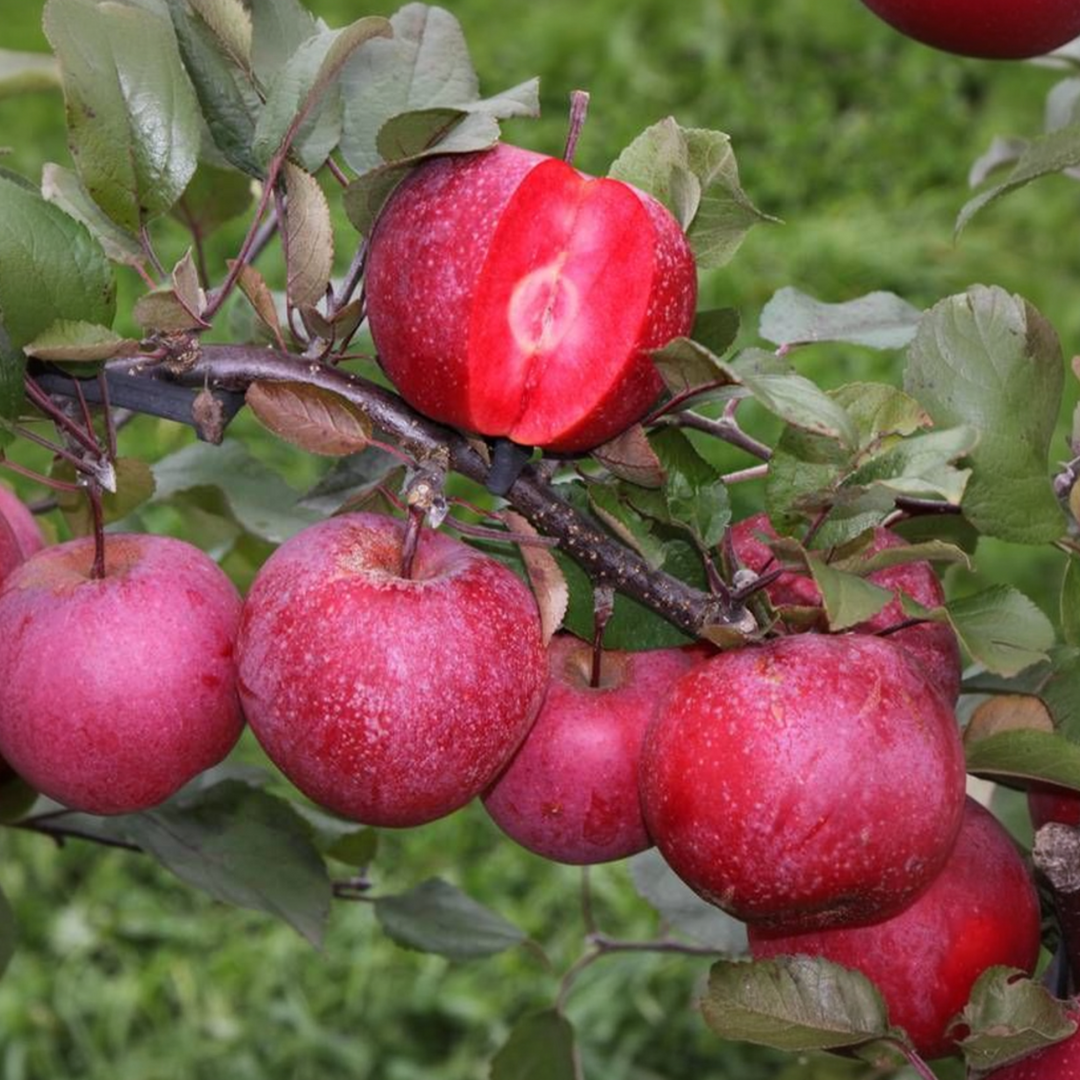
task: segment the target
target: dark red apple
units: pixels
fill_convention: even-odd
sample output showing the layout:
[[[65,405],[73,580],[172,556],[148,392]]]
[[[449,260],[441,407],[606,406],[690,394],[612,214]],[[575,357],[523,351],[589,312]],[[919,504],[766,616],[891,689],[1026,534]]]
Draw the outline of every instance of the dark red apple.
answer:
[[[1080,1028],[1066,1039],[1036,1052],[1016,1062],[985,1075],[984,1080],[1072,1080],[1080,1075]],[[1071,1003],[1070,1016],[1073,1021],[1080,1023],[1080,1001]]]
[[[386,516],[355,512],[308,527],[282,544],[259,570],[245,602],[238,647],[241,696],[248,721],[267,754],[299,789],[318,803],[346,817],[379,826],[414,826],[446,815],[470,801],[490,783],[522,741],[539,708],[545,684],[546,659],[537,607],[529,589],[512,571],[464,543],[425,529],[420,538],[410,577],[402,574],[403,523]]]
[[[1034,829],[1038,829],[1051,821],[1075,827],[1080,826],[1080,792],[1050,784],[1034,784],[1028,788],[1027,795],[1029,814]]]
[[[1076,0],[862,0],[868,8],[903,34],[936,48],[963,55],[993,59],[1021,59],[1050,52],[1080,35],[1080,2]]]
[[[901,650],[873,636],[801,634],[729,651],[698,665],[676,682],[646,736],[641,763],[642,803],[648,830],[672,869],[701,896],[743,921],[790,930],[871,921],[896,912],[931,881],[947,860],[961,822],[965,783],[963,750],[953,712]]]
[[[24,557],[28,557],[45,545],[45,538],[37,521],[32,512],[10,488],[0,484],[0,517],[4,518],[15,534]]]
[[[365,281],[369,324],[381,364],[403,397],[426,416],[472,431],[558,451],[580,451],[603,443],[642,417],[663,388],[648,352],[691,330],[696,302],[696,266],[678,223],[658,201],[623,182],[587,177],[562,161],[502,143],[488,152],[440,157],[417,168],[397,190],[382,213],[370,240]]]
[[[591,864],[624,858],[652,846],[640,812],[638,766],[645,729],[674,680],[698,662],[695,654],[678,648],[629,652],[607,651],[602,656],[600,684],[592,687],[592,645],[568,635],[554,637],[548,650],[549,678],[544,704],[525,741],[484,797],[486,810],[505,833],[526,848],[549,859],[569,864]]]
[[[156,805],[229,752],[242,731],[233,653],[241,603],[237,590],[212,559],[187,543],[161,535],[108,535],[105,577],[93,578],[94,540],[84,538],[45,548],[14,569],[0,591],[0,753],[28,783],[51,798],[73,808],[99,814],[125,813]]]
[[[976,979],[990,966],[1001,965],[1033,972],[1040,950],[1040,910],[1038,896],[1026,866],[1009,834],[989,811],[968,798],[956,846],[938,877],[900,913],[871,925],[826,929],[809,933],[789,933],[750,926],[749,933],[752,955],[757,959],[786,955],[820,956],[863,973],[878,987],[888,1007],[890,1022],[905,1029],[922,1058],[935,1058],[952,1052],[955,1046],[945,1032],[965,1005]],[[1064,1077],[1071,1074],[1031,1074]]]
[[[887,640],[900,647],[921,664],[931,681],[952,705],[959,698],[962,670],[960,651],[956,637],[950,627],[942,623],[922,622],[887,634]],[[930,562],[920,561],[881,569],[867,575],[867,580],[883,588],[905,595],[927,607],[937,607],[945,602],[945,594]],[[735,553],[742,565],[758,573],[766,572],[777,565],[767,541],[777,536],[766,514],[762,513],[734,524],[730,531]],[[777,606],[819,607],[823,600],[812,577],[786,570],[765,588],[770,601]],[[906,622],[906,618],[898,597],[871,618],[853,628],[856,633],[877,634]],[[885,549],[902,546],[907,542],[888,529],[877,528],[864,552],[865,558]]]

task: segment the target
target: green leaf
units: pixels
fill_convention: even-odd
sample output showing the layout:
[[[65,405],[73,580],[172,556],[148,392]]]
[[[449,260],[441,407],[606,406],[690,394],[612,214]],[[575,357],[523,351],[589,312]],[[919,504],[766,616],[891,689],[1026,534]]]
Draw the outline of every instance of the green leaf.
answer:
[[[717,131],[683,128],[673,118],[668,117],[644,131],[620,155],[608,171],[610,177],[630,184],[650,194],[666,206],[680,222],[686,232],[699,267],[708,269],[722,267],[734,256],[749,229],[758,222],[774,220],[757,209],[741,189],[735,157],[728,135]]]
[[[115,280],[104,252],[85,227],[21,183],[0,175],[0,447],[11,439],[2,421],[15,419],[23,399],[24,347],[61,317],[111,325],[115,312]]]
[[[1060,618],[1064,639],[1069,645],[1080,646],[1080,560],[1071,555],[1067,561],[1060,594]]]
[[[250,177],[241,172],[214,166],[201,162],[191,181],[173,210],[173,216],[193,231],[204,237],[209,235],[228,222],[250,210],[255,199]]]
[[[731,508],[727,490],[714,469],[700,455],[684,433],[675,428],[668,428],[649,440],[666,474],[664,495],[671,522],[687,529],[702,547],[709,548],[718,543],[731,519]]]
[[[227,903],[269,913],[281,918],[317,947],[321,945],[331,906],[331,888],[324,863],[313,846],[307,824],[286,801],[238,781],[226,780],[203,792],[175,799],[156,809],[122,818],[125,833],[184,881]]]
[[[1058,734],[1030,729],[1018,729],[1001,731],[983,738],[967,741],[965,747],[967,771],[975,775],[1007,782],[1034,781],[1049,783],[1080,791],[1080,746]]]
[[[46,200],[56,205],[85,226],[100,245],[110,260],[132,266],[143,265],[146,257],[136,236],[112,221],[87,193],[76,173],[53,163],[47,163],[42,170],[42,193]]]
[[[252,38],[251,51],[252,63],[261,82],[266,86],[302,45],[319,31],[320,25],[310,11],[298,0],[262,0],[252,6]]]
[[[792,287],[784,287],[774,294],[762,310],[759,325],[760,337],[777,345],[786,346],[815,342],[843,342],[868,346],[880,349],[898,349],[906,347],[914,337],[922,312],[892,292],[874,292],[850,301],[835,303],[822,302]]]
[[[411,161],[397,164],[382,166],[369,170],[349,184],[344,193],[343,200],[345,211],[353,227],[364,237],[369,237],[382,208],[412,167]]]
[[[402,895],[378,897],[374,905],[377,919],[390,938],[403,947],[437,954],[456,960],[465,960],[493,955],[523,942],[527,937],[520,929],[441,879],[432,877]]]
[[[171,24],[145,10],[116,3],[97,4],[89,0],[47,0],[42,24],[61,65],[69,126],[69,141],[79,176],[92,198],[116,224],[135,234],[147,220],[171,208],[186,187],[197,165],[201,127],[197,100],[182,64]]]
[[[656,847],[631,857],[628,864],[632,882],[637,893],[654,908],[667,924],[700,944],[713,948],[720,954],[735,956],[745,953],[748,947],[745,925],[701,898],[674,873]]]
[[[392,134],[382,134],[385,124],[404,113],[429,114],[421,123],[429,125],[439,109],[478,114],[469,122],[461,121],[455,129],[458,140],[455,152],[478,149],[493,143],[498,134],[497,118],[539,115],[538,84],[534,79],[493,98],[480,100],[479,84],[460,25],[451,12],[419,3],[408,3],[392,16],[393,39],[372,41],[352,59],[343,76],[344,118],[341,151],[346,162],[360,175],[378,167],[388,160],[379,149],[394,151]],[[414,133],[409,142],[415,145],[420,139]]]
[[[1024,186],[1034,180],[1080,165],[1080,124],[1074,123],[1036,138],[1029,142],[1006,179],[969,200],[959,213],[955,227],[955,233],[959,234],[977,213],[1003,196]]]
[[[23,348],[27,356],[55,361],[82,362],[102,361],[138,349],[138,342],[120,337],[111,328],[82,320],[58,319]]]
[[[222,50],[236,66],[250,70],[253,32],[251,15],[241,0],[188,0],[192,8],[211,31]]]
[[[958,1043],[969,1067],[980,1072],[1003,1067],[1028,1054],[1069,1037],[1077,1030],[1077,1023],[1066,1015],[1064,1003],[1053,997],[1045,987],[1029,978],[1021,970],[996,965],[983,972],[976,982],[959,1021],[970,1033]]]
[[[969,426],[978,431],[979,442],[969,455],[972,471],[961,502],[966,517],[984,534],[1015,542],[1033,544],[1054,541],[1064,532],[1064,518],[1050,482],[1047,458],[1060,407],[1064,375],[1060,343],[1047,321],[1029,304],[999,288],[978,286],[938,303],[924,317],[909,353],[904,387],[923,404],[938,427]]]
[[[992,587],[970,596],[948,601],[943,610],[964,648],[973,659],[994,673],[1009,676],[1045,659],[1056,637],[1052,623],[1031,600],[1012,587],[1000,585]],[[906,606],[911,601],[901,598]]]
[[[793,1052],[851,1047],[892,1035],[886,1009],[878,991],[863,974],[819,958],[797,956],[750,963],[719,961],[710,970],[709,987],[700,1005],[707,1025],[721,1037],[755,1043]]]
[[[197,312],[183,302],[174,287],[161,286],[142,295],[136,301],[131,314],[135,322],[148,332],[181,332],[203,328],[205,325]]]
[[[15,51],[7,49],[0,49],[0,100],[30,92],[55,89],[61,86],[59,67],[54,57],[40,53]]]
[[[651,358],[667,389],[673,394],[683,394],[696,388],[705,386],[736,387],[740,385],[728,366],[703,344],[693,340],[681,337],[673,339],[660,349],[652,351]]]
[[[507,1041],[496,1054],[492,1062],[490,1080],[581,1080],[581,1072],[574,1041],[574,1031],[570,1022],[553,1008],[525,1017],[514,1026]]]
[[[717,357],[722,356],[736,341],[741,325],[740,313],[734,308],[715,308],[700,311],[696,314],[691,335],[692,339],[702,345]]]
[[[323,110],[324,99],[337,82],[347,62],[364,44],[374,38],[391,36],[391,23],[381,17],[370,16],[357,20],[341,30],[320,33],[306,40],[288,60],[270,84],[266,104],[256,123],[254,151],[258,160],[265,165],[286,143],[294,146],[304,167],[311,171],[320,166],[338,140],[340,129],[335,122],[332,137],[323,138],[325,132],[316,127],[320,112],[340,108],[340,103],[336,97],[329,98]]]
[[[830,565],[817,553],[809,552],[808,561],[813,578],[821,593],[830,629],[840,631],[868,620],[884,608],[893,598],[892,591],[874,584],[857,575],[837,569]]]
[[[637,511],[628,501],[621,497],[620,485],[596,483],[588,486],[590,503],[595,516],[623,541],[639,554],[655,569],[663,564],[665,549],[663,543],[653,535],[652,522]]]
[[[231,439],[227,439],[218,446],[194,443],[156,462],[153,467],[156,484],[156,501],[164,501],[179,493],[207,487],[218,490],[224,495],[231,515],[246,531],[271,543],[278,544],[308,525],[322,519],[322,514],[298,504],[298,495],[280,476],[250,454],[243,444]]]
[[[328,202],[317,179],[297,166],[287,162],[283,168],[288,199],[286,211],[285,249],[287,253],[287,293],[294,306],[315,305],[324,299],[333,267],[334,242],[333,229]]]
[[[154,478],[150,466],[139,458],[119,456],[113,466],[114,476],[113,491],[104,491],[101,498],[103,519],[107,525],[122,519],[149,500],[154,494]],[[71,532],[76,536],[90,535],[94,527],[93,514],[86,494],[81,490],[57,492],[58,505]],[[52,475],[73,484],[77,478],[74,470],[68,463],[60,461],[53,467]]]

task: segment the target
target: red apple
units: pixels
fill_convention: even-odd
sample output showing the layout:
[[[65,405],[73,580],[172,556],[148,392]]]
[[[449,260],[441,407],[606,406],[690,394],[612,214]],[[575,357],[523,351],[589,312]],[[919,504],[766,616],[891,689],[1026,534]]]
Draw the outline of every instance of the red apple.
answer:
[[[45,538],[32,512],[10,488],[0,484],[0,517],[4,518],[15,534],[24,557],[28,557],[45,546]]]
[[[791,930],[870,921],[896,912],[930,882],[945,863],[960,826],[966,774],[959,730],[952,711],[900,649],[872,636],[802,634],[728,651],[695,667],[675,684],[646,736],[641,765],[643,809],[648,830],[672,869],[701,896],[743,921]]]
[[[4,516],[0,513],[0,583],[2,583],[19,564],[24,561],[25,556],[17,535]]]
[[[862,0],[868,8],[903,34],[936,48],[958,54],[991,59],[1019,59],[1045,54],[1080,36],[1080,3],[1075,0],[924,0]]]
[[[14,570],[0,591],[0,753],[34,788],[69,807],[99,814],[125,813],[157,805],[189,780],[224,757],[238,739],[243,724],[236,691],[233,650],[241,603],[237,590],[212,559],[187,543],[163,536],[109,534],[106,544],[106,575],[93,578],[94,542],[88,537],[44,548]]]
[[[342,515],[307,528],[281,545],[258,572],[245,603],[238,645],[241,696],[248,721],[267,754],[299,789],[318,803],[346,817],[379,826],[414,826],[446,815],[470,801],[490,783],[522,741],[537,713],[545,686],[546,662],[538,611],[532,593],[512,571],[464,543],[425,529],[420,538],[410,577],[402,573],[403,523],[371,512]]]
[[[897,630],[887,635],[887,640],[900,647],[921,664],[930,680],[952,705],[959,698],[962,669],[959,646],[952,629],[943,623],[924,622]],[[867,575],[867,580],[883,588],[906,595],[926,607],[937,607],[945,602],[944,592],[930,562],[920,561],[881,569]],[[777,564],[766,540],[777,536],[766,514],[762,513],[734,524],[730,531],[735,553],[742,565],[758,573],[765,573]],[[769,599],[776,606],[819,607],[823,600],[812,577],[786,570],[765,588]],[[855,633],[876,634],[903,623],[906,619],[898,597],[868,620],[854,627]],[[864,553],[865,558],[885,549],[903,546],[907,541],[887,529],[878,527]]]
[[[905,1029],[922,1057],[931,1058],[951,1053],[956,1047],[945,1032],[966,1004],[974,982],[990,966],[1001,965],[1033,972],[1040,950],[1040,910],[1038,896],[1026,866],[1009,834],[987,810],[968,798],[956,846],[938,877],[900,913],[871,925],[826,929],[808,933],[789,933],[750,926],[749,935],[752,954],[757,959],[786,955],[820,956],[863,973],[878,987],[888,1007],[890,1022]],[[1029,1074],[1065,1077],[1068,1073]]]
[[[658,201],[622,182],[587,177],[562,161],[501,143],[489,152],[439,157],[417,168],[400,186],[382,213],[370,240],[365,281],[369,324],[381,364],[403,397],[421,412],[440,421],[489,436],[503,436],[524,445],[569,452],[596,447],[639,419],[663,390],[648,352],[691,330],[696,302],[696,272],[692,254],[678,223]]]
[[[1035,830],[1050,822],[1055,822],[1075,827],[1080,826],[1080,792],[1050,784],[1032,784],[1027,791],[1027,799],[1030,819]]]
[[[1040,1050],[1016,1062],[985,1075],[984,1080],[1072,1080],[1080,1075],[1080,1028],[1070,1036],[1062,1041]],[[1071,1003],[1070,1018],[1080,1024],[1080,1002],[1075,1001]]]
[[[591,864],[624,858],[652,846],[641,813],[638,789],[638,765],[645,729],[671,684],[698,661],[694,654],[678,648],[630,652],[607,651],[602,656],[600,685],[592,687],[592,645],[566,634],[553,639],[548,649],[549,677],[544,703],[535,723],[511,762],[484,796],[485,808],[504,832],[527,849],[548,859],[571,864]]]

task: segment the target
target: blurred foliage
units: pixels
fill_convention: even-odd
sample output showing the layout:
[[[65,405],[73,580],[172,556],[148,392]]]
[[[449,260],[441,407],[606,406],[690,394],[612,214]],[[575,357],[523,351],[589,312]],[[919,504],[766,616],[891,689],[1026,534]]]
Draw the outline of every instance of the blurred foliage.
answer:
[[[757,311],[776,289],[792,284],[825,300],[844,300],[874,289],[892,289],[920,307],[981,281],[1024,294],[1055,323],[1069,356],[1080,341],[1080,251],[1062,240],[1075,217],[1077,191],[1066,179],[1046,181],[995,206],[953,243],[953,220],[966,199],[966,170],[995,134],[1033,134],[1041,125],[1044,95],[1057,76],[1033,64],[994,64],[946,56],[901,39],[853,0],[826,6],[814,0],[688,0],[684,3],[559,0],[510,7],[485,0],[457,0],[449,5],[464,27],[486,92],[541,75],[543,119],[508,123],[506,138],[553,154],[562,151],[568,93],[579,86],[592,92],[591,114],[576,160],[583,169],[599,173],[642,128],[671,113],[684,125],[720,128],[732,135],[745,187],[760,208],[786,222],[755,230],[731,265],[703,276],[702,304],[740,307],[745,341],[755,341]],[[7,1080],[182,1080],[351,1077],[355,1080],[478,1080],[517,1017],[550,1004],[561,974],[582,949],[578,871],[546,864],[502,841],[482,811],[473,807],[421,831],[384,834],[373,876],[381,889],[406,888],[435,873],[484,898],[545,946],[557,967],[552,973],[528,947],[471,966],[406,952],[381,937],[367,903],[338,905],[323,955],[269,919],[215,905],[137,857],[72,842],[60,853],[43,839],[4,830],[0,879],[18,911],[23,941],[0,990],[0,1074]],[[630,954],[604,960],[585,971],[568,1000],[588,1075],[634,1080],[804,1080],[869,1077],[867,1068],[834,1058],[795,1059],[716,1042],[691,1008],[708,964],[683,957]],[[3,163],[36,180],[45,161],[68,163],[60,97],[45,92],[0,100],[0,144],[12,148]],[[591,873],[597,919],[605,930],[624,939],[653,934],[655,917],[631,889],[625,867],[610,865]],[[895,358],[852,347],[816,347],[797,354],[799,367],[828,386],[861,378],[896,378]],[[989,576],[1014,583],[1052,612],[1058,560],[989,541]],[[232,431],[300,488],[313,482],[321,467],[241,420]],[[143,417],[122,432],[123,452],[153,459],[180,447],[191,435]],[[4,6],[0,48],[44,50],[39,0]],[[332,25],[391,9],[368,0],[313,0],[310,6]],[[219,267],[238,245],[245,224],[240,218],[221,231],[211,254]],[[164,258],[177,258],[187,245],[175,230],[157,237]],[[761,491],[746,485],[734,495],[739,514],[756,509]],[[339,214],[338,249],[341,270],[356,239]],[[241,580],[266,552],[258,548],[234,555]],[[119,302],[128,308],[140,285],[125,277]],[[953,570],[949,588],[958,593],[977,584]],[[258,749],[246,739],[240,755],[260,762]],[[40,453],[19,450],[29,464],[44,467]],[[263,267],[272,282],[281,270],[268,260]]]

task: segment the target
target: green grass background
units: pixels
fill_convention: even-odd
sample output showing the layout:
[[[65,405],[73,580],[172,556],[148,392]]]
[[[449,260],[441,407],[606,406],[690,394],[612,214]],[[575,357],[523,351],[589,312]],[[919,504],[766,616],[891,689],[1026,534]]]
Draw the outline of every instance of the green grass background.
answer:
[[[541,75],[544,118],[507,124],[507,138],[552,153],[562,150],[568,93],[586,87],[593,101],[577,164],[599,173],[642,128],[671,113],[685,125],[720,128],[732,134],[746,189],[758,206],[785,223],[756,228],[730,266],[702,277],[703,304],[739,306],[750,339],[762,304],[779,287],[792,284],[826,300],[845,300],[873,289],[892,289],[922,307],[980,281],[1024,294],[1058,326],[1068,356],[1080,344],[1080,250],[1073,239],[1079,190],[1067,179],[1050,179],[992,208],[954,244],[951,225],[966,196],[966,169],[996,133],[1035,134],[1054,74],[1032,64],[992,64],[946,56],[900,39],[853,0],[691,0],[675,6],[658,0],[541,0],[526,6],[462,0],[448,5],[464,26],[485,91],[490,92]],[[515,1019],[552,1001],[561,974],[583,949],[578,871],[550,865],[511,846],[474,806],[430,828],[384,835],[375,871],[380,887],[397,890],[439,873],[501,910],[549,950],[553,971],[526,948],[470,965],[402,951],[380,936],[367,905],[338,904],[321,954],[272,920],[216,905],[135,856],[72,844],[60,852],[47,841],[6,830],[0,836],[0,882],[17,908],[21,947],[0,987],[0,1076],[5,1080],[162,1080],[478,1080]],[[788,1080],[872,1075],[868,1070],[831,1059],[785,1057],[715,1040],[690,1007],[708,964],[682,957],[633,955],[609,959],[590,967],[568,1000],[588,1077],[618,1080]],[[58,94],[0,99],[0,144],[12,148],[4,163],[37,180],[44,160],[67,161]],[[648,936],[656,917],[633,893],[624,866],[599,867],[591,877],[602,928],[620,937]],[[1059,563],[1040,554],[990,544],[989,577],[1015,582],[1051,612]],[[854,348],[817,347],[797,360],[826,384],[895,374],[891,359]],[[9,0],[0,19],[0,48],[45,49],[37,0]],[[320,0],[310,5],[333,25],[392,9],[363,0]],[[124,435],[135,452],[162,453],[183,438],[145,420]],[[302,481],[313,466],[242,426],[255,451]]]

